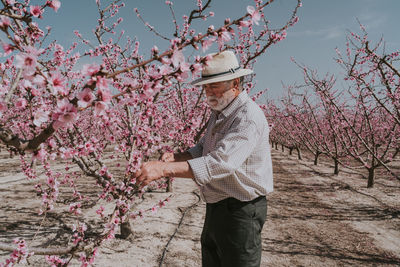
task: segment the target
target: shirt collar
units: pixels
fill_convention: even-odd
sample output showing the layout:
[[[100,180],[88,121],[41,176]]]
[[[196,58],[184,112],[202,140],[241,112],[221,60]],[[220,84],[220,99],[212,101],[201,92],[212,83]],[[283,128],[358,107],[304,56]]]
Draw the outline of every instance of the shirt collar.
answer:
[[[234,113],[235,111],[245,103],[247,102],[248,98],[247,92],[246,91],[242,91],[227,107],[220,112],[216,112],[216,116],[219,117],[221,115],[226,118],[227,117]]]

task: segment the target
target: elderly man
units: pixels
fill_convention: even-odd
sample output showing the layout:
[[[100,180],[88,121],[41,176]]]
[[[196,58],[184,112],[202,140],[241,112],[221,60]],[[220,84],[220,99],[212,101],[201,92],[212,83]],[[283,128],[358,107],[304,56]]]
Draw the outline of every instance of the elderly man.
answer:
[[[236,266],[260,266],[261,256],[261,231],[266,218],[267,209],[266,194],[273,190],[272,166],[269,143],[269,130],[267,121],[262,111],[256,103],[252,101],[242,87],[242,77],[252,73],[252,70],[241,68],[233,52],[225,51],[217,54],[212,54],[212,59],[208,61],[202,72],[202,78],[191,83],[195,85],[202,85],[207,97],[207,102],[212,110],[212,114],[208,123],[206,132],[197,145],[185,152],[176,154],[166,153],[162,156],[162,161],[152,161],[144,163],[135,175],[139,183],[143,186],[154,180],[164,177],[173,177],[192,178],[200,187],[202,197],[206,204],[206,216],[201,238],[202,252],[202,265],[206,267],[219,266],[231,267]]]

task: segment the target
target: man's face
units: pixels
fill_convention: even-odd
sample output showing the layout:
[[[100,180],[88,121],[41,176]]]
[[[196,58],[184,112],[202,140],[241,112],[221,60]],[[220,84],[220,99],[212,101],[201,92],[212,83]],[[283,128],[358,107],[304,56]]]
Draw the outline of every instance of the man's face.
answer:
[[[235,86],[233,81],[222,81],[224,82],[219,82],[207,84],[203,85],[203,90],[204,88],[207,98],[207,102],[211,108],[211,109],[215,110],[220,111],[226,107],[238,94],[239,92],[237,88]]]
[[[231,83],[231,81],[221,81],[223,82],[219,82],[207,84],[203,85],[203,89],[204,89],[207,96],[214,96],[218,98],[221,98],[224,93],[232,88]]]

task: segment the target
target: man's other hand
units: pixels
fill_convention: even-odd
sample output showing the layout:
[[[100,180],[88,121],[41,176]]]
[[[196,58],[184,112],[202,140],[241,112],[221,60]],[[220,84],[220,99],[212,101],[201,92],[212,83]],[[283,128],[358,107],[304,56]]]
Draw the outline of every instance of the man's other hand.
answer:
[[[166,162],[174,162],[175,160],[174,154],[175,153],[168,152],[164,153],[161,157],[161,161]]]
[[[165,167],[163,162],[159,161],[151,161],[143,163],[139,170],[133,174],[133,177],[135,177],[137,181],[136,182],[140,187],[141,188],[153,181],[161,178],[166,175],[164,175],[164,171]]]

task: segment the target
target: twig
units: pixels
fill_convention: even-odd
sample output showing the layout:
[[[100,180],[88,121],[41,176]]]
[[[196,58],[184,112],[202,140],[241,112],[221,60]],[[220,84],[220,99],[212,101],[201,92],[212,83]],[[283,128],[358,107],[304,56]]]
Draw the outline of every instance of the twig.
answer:
[[[8,103],[10,100],[13,94],[13,93],[17,86],[20,80],[22,73],[22,69],[23,68],[19,69],[16,77],[14,82],[11,87],[6,97],[5,102],[5,103],[9,104]]]

